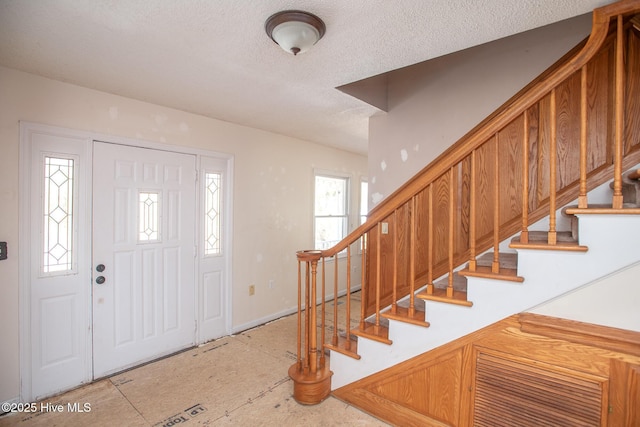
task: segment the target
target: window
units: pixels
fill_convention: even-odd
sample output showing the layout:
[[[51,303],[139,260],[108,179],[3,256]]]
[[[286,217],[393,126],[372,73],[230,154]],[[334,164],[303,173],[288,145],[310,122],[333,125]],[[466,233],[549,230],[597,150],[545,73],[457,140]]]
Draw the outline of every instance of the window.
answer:
[[[74,190],[74,160],[65,158],[44,157],[44,194],[43,253],[42,272],[47,274],[70,272],[74,266]]]
[[[140,192],[139,195],[138,225],[139,231],[139,242],[157,242],[160,238],[159,228],[160,224],[160,211],[159,206],[160,198],[160,194],[156,192]]]
[[[315,206],[314,211],[315,249],[324,250],[332,247],[346,236],[348,229],[348,193],[349,179],[345,177],[322,175],[315,175]]]

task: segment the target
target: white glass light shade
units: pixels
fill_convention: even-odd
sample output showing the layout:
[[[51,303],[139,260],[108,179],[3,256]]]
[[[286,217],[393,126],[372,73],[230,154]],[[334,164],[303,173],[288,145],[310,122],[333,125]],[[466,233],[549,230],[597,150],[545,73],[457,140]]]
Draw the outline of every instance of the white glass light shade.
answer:
[[[325,31],[325,26],[321,19],[314,15],[303,11],[287,10],[272,15],[265,23],[265,29],[270,38],[284,50],[295,55],[306,51],[318,41],[321,39]]]
[[[282,49],[290,53],[296,54],[305,52],[319,40],[320,36],[319,32],[312,26],[306,23],[297,21],[290,21],[277,25],[272,32],[272,38]]]

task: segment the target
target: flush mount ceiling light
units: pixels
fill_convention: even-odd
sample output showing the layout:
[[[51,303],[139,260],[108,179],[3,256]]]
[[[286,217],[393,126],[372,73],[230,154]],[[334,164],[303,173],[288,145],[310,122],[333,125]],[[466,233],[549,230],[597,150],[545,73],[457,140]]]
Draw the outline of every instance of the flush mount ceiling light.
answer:
[[[265,29],[270,38],[284,50],[295,55],[305,52],[319,40],[322,38],[325,32],[325,24],[321,19],[314,15],[306,12],[295,10],[287,10],[275,14],[268,18],[265,24]]]

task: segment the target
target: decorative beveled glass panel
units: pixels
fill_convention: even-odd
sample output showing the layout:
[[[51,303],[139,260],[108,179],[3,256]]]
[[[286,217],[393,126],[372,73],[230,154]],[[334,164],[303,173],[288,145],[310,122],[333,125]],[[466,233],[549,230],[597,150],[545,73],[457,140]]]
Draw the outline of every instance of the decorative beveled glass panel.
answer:
[[[221,187],[222,177],[220,173],[205,173],[205,219],[204,217],[205,244],[204,255],[219,255],[221,252],[221,209],[222,191]]]
[[[139,203],[138,222],[139,236],[138,240],[141,242],[152,242],[160,240],[160,195],[156,192],[139,192]]]
[[[74,159],[45,157],[44,166],[44,196],[43,211],[44,215],[43,250],[44,255],[42,265],[43,273],[67,272],[73,269],[74,247],[74,220],[73,209],[74,187]]]

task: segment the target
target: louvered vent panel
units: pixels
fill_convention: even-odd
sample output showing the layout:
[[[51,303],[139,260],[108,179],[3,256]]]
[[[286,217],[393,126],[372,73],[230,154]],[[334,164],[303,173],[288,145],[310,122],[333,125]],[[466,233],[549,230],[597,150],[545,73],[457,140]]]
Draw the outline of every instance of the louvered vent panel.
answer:
[[[602,391],[601,382],[571,376],[480,353],[477,362],[475,395],[474,426],[499,427],[556,426],[601,426]]]

